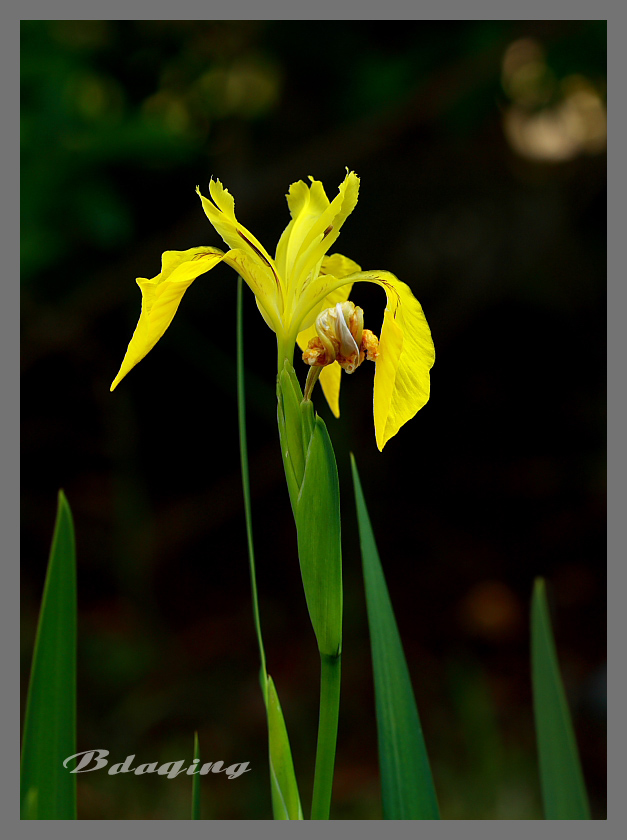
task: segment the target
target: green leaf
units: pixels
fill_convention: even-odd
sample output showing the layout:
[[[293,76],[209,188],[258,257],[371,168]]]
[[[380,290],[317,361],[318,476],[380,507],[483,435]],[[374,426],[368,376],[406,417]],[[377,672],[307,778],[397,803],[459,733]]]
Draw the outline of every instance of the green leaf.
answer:
[[[269,757],[273,811],[274,820],[304,820],[286,727],[278,696],[272,678],[268,675],[266,685],[266,696],[269,742]]]
[[[195,773],[192,777],[192,796],[191,819],[194,820],[201,820],[200,809],[200,777],[199,773]],[[194,732],[194,754],[192,758],[200,760],[198,733]]]
[[[383,807],[383,817],[387,820],[431,820],[440,819],[436,794],[410,677],[369,518],[354,457],[350,456],[354,483],[372,651]]]
[[[295,478],[299,487],[303,479],[305,447],[303,440],[299,411],[299,407],[302,396],[297,382],[295,388],[292,377],[293,371],[286,362],[284,368],[278,375],[278,384],[279,410],[282,411],[285,424],[286,457],[290,460]]]
[[[553,820],[590,820],[589,805],[572,724],[560,675],[547,602],[544,579],[537,578],[534,585],[531,612],[531,648],[533,697],[540,770],[540,775],[545,818]]]
[[[21,820],[77,820],[76,799],[76,776],[63,766],[63,760],[76,754],[76,568],[74,532],[70,508],[63,492],[59,491],[57,514],[41,607],[32,663],[25,715],[21,765]]]
[[[311,819],[329,820],[337,735],[341,672],[342,612],[341,528],[337,468],[331,442],[324,422],[316,416],[311,400],[303,400],[303,395],[292,367],[286,360],[277,381],[279,435],[290,499],[297,529],[299,559],[306,601],[321,657],[321,691],[319,724]]]
[[[342,587],[341,532],[339,486],[335,457],[326,426],[320,417],[316,416],[305,460],[305,470],[295,513],[297,528],[299,561],[307,605],[321,655],[335,657],[341,652],[342,630]]]
[[[254,621],[260,656],[260,683],[266,710],[269,750],[269,762],[272,804],[274,819],[303,819],[302,811],[287,732],[277,693],[273,682],[267,674],[265,653],[262,635],[256,577],[248,455],[245,398],[243,305],[243,280],[239,276],[237,291],[237,319],[236,324],[238,417],[242,479]],[[282,389],[280,380],[276,383],[279,402],[278,413],[282,452],[285,438],[285,423],[282,402]],[[283,452],[286,475],[291,476],[290,498],[296,500],[298,491],[290,458]],[[287,373],[286,389],[301,393],[293,370]],[[291,401],[292,409],[295,401]]]
[[[285,370],[277,376],[277,417],[280,442],[281,454],[285,472],[291,506],[294,514],[304,472],[296,473],[292,452],[294,445],[294,438],[296,438],[301,449],[300,454],[296,456],[296,460],[300,459],[304,467],[304,452],[302,448],[302,430],[298,410],[294,411],[294,403],[289,392],[285,398],[283,391],[284,384],[288,393],[291,389]],[[288,425],[290,430],[288,435]]]

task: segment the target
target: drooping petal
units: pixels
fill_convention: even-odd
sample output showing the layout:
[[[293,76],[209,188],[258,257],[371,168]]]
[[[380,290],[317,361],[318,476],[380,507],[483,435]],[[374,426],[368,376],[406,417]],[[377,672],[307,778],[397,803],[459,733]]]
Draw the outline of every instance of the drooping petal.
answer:
[[[397,279],[393,274],[383,271],[366,271],[349,277],[354,282],[373,282],[383,287],[387,297],[374,380],[374,419],[377,446],[381,451],[389,439],[427,403],[430,392],[430,370],[435,360],[435,352],[430,330],[422,309],[408,285]]]
[[[159,275],[151,279],[138,278],[137,282],[142,292],[142,308],[137,326],[129,344],[120,369],[111,386],[111,392],[126,375],[155,345],[165,332],[172,320],[187,288],[197,277],[213,268],[225,255],[217,248],[201,247],[180,251],[167,251],[162,256],[162,269]]]
[[[335,278],[330,275],[320,275],[307,289],[307,305],[311,311],[320,312],[329,296],[343,284],[361,282],[373,282],[385,290],[387,298],[376,366],[374,388],[374,415],[377,446],[381,451],[385,444],[429,399],[430,384],[429,373],[435,359],[434,347],[429,327],[421,307],[408,286],[387,271],[368,271],[355,273],[341,279]]]

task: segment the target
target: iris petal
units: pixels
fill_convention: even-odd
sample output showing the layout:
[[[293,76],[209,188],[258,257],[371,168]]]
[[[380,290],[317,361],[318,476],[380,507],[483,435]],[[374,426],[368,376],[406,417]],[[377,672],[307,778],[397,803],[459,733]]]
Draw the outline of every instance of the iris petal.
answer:
[[[317,265],[337,239],[343,224],[356,206],[359,188],[359,177],[351,171],[340,186],[338,194],[310,226],[299,247],[298,253],[293,265],[291,281],[290,285],[300,292],[309,276],[315,277]],[[309,192],[313,193],[319,183],[322,189],[321,183],[314,181]]]
[[[280,276],[286,278],[286,297],[289,317],[298,307],[299,298],[304,287],[318,275],[322,260],[339,235],[341,226],[356,205],[359,186],[359,177],[350,171],[340,185],[338,195],[330,202],[324,190],[322,183],[311,178],[311,187],[302,181],[292,184],[287,195],[287,199],[292,219],[283,233],[277,246],[276,263]]]
[[[397,433],[401,426],[414,416],[428,401],[430,390],[429,372],[435,360],[435,353],[429,327],[421,307],[409,287],[389,272],[383,271],[357,272],[340,279],[327,275],[320,275],[307,289],[307,296],[300,304],[316,314],[329,304],[325,303],[341,286],[359,282],[373,282],[385,290],[387,298],[376,366],[374,388],[374,416],[377,445],[381,451],[386,442]],[[309,322],[310,313],[302,322]]]
[[[292,219],[283,233],[277,246],[276,257],[277,266],[283,277],[291,277],[294,263],[304,239],[330,203],[321,182],[312,180],[311,188],[302,180],[291,185],[286,197]]]
[[[129,344],[120,369],[111,386],[111,392],[133,367],[145,357],[163,335],[174,317],[185,291],[197,277],[213,268],[224,256],[223,252],[214,248],[191,248],[185,251],[167,251],[162,256],[162,272],[152,279],[138,278],[137,282],[142,292],[142,308],[137,326]]]
[[[223,255],[224,262],[240,274],[255,295],[260,311],[266,322],[275,333],[282,333],[282,319],[280,309],[280,296],[278,292],[276,276],[264,265],[254,258],[244,249],[236,248],[228,251]]]
[[[197,193],[200,197],[203,208],[209,220],[217,232],[231,249],[242,249],[254,260],[265,266],[271,271],[275,270],[274,261],[254,235],[238,222],[234,210],[234,198],[223,186],[220,181],[212,181],[209,186],[212,202],[202,195],[197,186]]]
[[[319,381],[330,409],[336,418],[340,417],[339,398],[342,370],[341,366],[336,361],[329,365],[324,367],[320,374]]]
[[[430,330],[421,306],[414,296],[409,286],[387,271],[368,271],[352,275],[348,279],[354,282],[372,282],[384,288],[387,298],[376,366],[374,385],[374,419],[377,447],[381,450],[390,438],[427,403],[430,393],[430,370],[435,360],[435,352]]]

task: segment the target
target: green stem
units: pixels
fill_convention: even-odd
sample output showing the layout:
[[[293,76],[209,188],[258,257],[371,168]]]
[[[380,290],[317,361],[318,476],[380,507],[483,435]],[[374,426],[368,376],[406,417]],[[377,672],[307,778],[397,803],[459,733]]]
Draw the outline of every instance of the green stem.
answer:
[[[328,820],[329,816],[333,781],[338,723],[340,691],[341,655],[331,656],[321,654],[321,672],[320,711],[311,818],[313,820]]]
[[[250,492],[246,427],[243,339],[243,283],[242,278],[238,276],[237,299],[237,327],[236,331],[238,416],[241,468],[247,537],[254,620],[260,655],[261,667],[262,687],[265,699],[267,690],[266,685],[267,681],[266,662],[261,630],[256,578],[252,525],[252,518]]]
[[[289,365],[293,366],[294,361],[295,337],[291,336],[287,338],[283,338],[277,337],[277,370],[279,374],[283,369],[285,361],[288,361]]]

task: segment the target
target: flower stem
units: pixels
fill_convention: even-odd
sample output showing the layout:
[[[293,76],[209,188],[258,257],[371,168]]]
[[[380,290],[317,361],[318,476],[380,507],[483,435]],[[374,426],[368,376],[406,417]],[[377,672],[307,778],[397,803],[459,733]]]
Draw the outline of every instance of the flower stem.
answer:
[[[246,424],[244,369],[243,336],[243,283],[241,275],[238,279],[237,296],[237,378],[238,414],[241,468],[249,561],[253,608],[254,624],[258,642],[260,656],[262,688],[265,700],[266,694],[266,684],[267,680],[265,655],[261,630],[255,567],[249,475]]]
[[[285,338],[277,337],[277,369],[279,374],[283,369],[285,360],[292,366],[294,359],[295,338],[291,337]]]
[[[333,781],[338,723],[340,691],[341,655],[333,656],[321,654],[321,672],[320,711],[313,794],[311,816],[311,820],[328,820],[329,816]]]
[[[311,396],[314,386],[318,379],[322,370],[322,366],[313,366],[309,368],[305,386],[303,400],[311,400]]]

